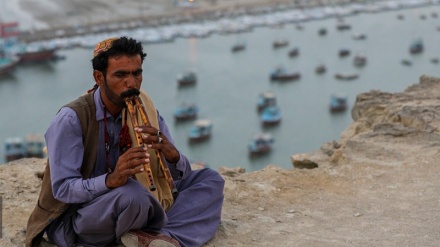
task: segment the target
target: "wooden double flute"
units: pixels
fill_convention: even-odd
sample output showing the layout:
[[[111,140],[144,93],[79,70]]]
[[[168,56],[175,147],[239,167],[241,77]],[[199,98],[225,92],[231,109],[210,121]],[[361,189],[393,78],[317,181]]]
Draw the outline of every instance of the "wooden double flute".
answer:
[[[129,113],[132,121],[133,129],[141,125],[150,125],[146,111],[143,104],[137,93],[137,95],[128,96],[124,98]],[[172,176],[168,167],[165,163],[161,154],[156,148],[155,153],[158,159],[160,167],[163,173],[169,188],[172,194],[173,195],[177,194],[177,189],[175,188]],[[156,187],[151,168],[151,166],[148,162],[147,164],[143,164],[150,192],[151,191],[155,191]],[[140,146],[146,147],[146,145],[143,141],[141,133],[134,131],[136,138],[137,144]],[[137,113],[138,111],[142,119],[142,122],[138,121]],[[156,179],[162,179],[160,177]]]

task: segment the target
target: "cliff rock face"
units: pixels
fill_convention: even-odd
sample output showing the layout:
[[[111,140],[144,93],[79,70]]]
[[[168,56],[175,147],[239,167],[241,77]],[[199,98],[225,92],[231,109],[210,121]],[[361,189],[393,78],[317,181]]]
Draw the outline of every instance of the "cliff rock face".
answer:
[[[440,79],[422,76],[420,82],[399,93],[392,94],[373,90],[359,95],[352,110],[353,123],[341,134],[340,140],[329,142],[313,153],[305,154],[296,154],[291,157],[294,169],[283,169],[271,164],[259,171],[247,173],[241,168],[219,168],[226,181],[223,217],[217,235],[205,246],[436,246],[440,241],[440,216],[439,205],[440,179],[439,152],[440,142],[439,127]],[[0,194],[3,199],[3,233],[0,246],[22,246],[27,218],[36,202],[41,182],[37,175],[44,170],[45,161],[41,159],[23,159],[0,166]]]

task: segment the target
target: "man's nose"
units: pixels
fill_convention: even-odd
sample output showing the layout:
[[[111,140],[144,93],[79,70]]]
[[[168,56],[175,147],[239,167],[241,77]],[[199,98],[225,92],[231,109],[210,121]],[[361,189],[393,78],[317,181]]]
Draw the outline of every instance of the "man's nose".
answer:
[[[134,75],[133,74],[129,74],[127,77],[126,82],[126,86],[129,88],[136,88],[136,79]]]

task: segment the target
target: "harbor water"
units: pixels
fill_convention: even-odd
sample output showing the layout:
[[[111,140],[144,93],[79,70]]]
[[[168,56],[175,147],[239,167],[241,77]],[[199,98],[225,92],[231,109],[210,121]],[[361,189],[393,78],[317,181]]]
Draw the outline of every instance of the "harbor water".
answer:
[[[393,93],[403,91],[409,86],[418,82],[421,75],[440,76],[440,65],[431,61],[439,56],[440,33],[437,29],[440,24],[440,6],[432,6],[379,13],[362,14],[344,17],[344,21],[352,26],[350,30],[341,31],[336,29],[338,20],[334,18],[311,21],[274,27],[259,27],[250,32],[227,35],[213,34],[205,38],[179,38],[171,42],[144,45],[148,55],[144,65],[144,81],[141,88],[149,92],[161,114],[165,117],[179,150],[192,161],[202,162],[215,169],[223,166],[244,168],[248,171],[259,170],[270,164],[292,169],[290,158],[292,154],[313,152],[325,143],[339,139],[340,135],[352,122],[350,111],[358,94],[372,90],[379,90]],[[44,134],[51,120],[62,105],[78,97],[94,85],[91,66],[92,48],[72,48],[58,51],[67,59],[54,62],[19,66],[12,76],[0,79],[0,94],[2,105],[0,112],[0,140],[15,136],[23,137],[31,133]],[[197,104],[200,109],[198,119],[208,118],[214,123],[212,137],[205,142],[194,144],[188,143],[187,135],[193,121],[175,123],[172,111],[184,102]],[[283,117],[280,125],[267,128],[261,126],[256,108],[257,94],[271,89],[276,95]],[[249,158],[247,151],[248,142],[257,132],[270,132],[275,140],[272,152],[261,157]],[[301,73],[301,79],[290,82],[270,82],[269,73],[279,65]],[[328,108],[330,97],[332,93],[347,94],[349,108],[345,112],[334,114]],[[195,69],[199,80],[194,86],[183,88],[177,87],[176,76],[188,69]],[[423,39],[425,49],[422,53],[413,55],[409,53],[410,43],[419,38]],[[358,73],[360,78],[350,81],[341,81],[334,78],[335,73]],[[364,54],[368,60],[365,66],[356,68],[353,64],[354,54]],[[286,39],[290,42],[286,48],[272,49],[272,42],[277,39]],[[243,51],[232,53],[231,47],[242,40],[247,46]],[[320,63],[327,64],[327,73],[315,74],[315,67]],[[352,55],[343,58],[339,57],[338,51],[343,48],[351,49]],[[289,49],[299,47],[299,56],[292,58],[288,56]],[[366,34],[366,39],[356,41],[352,36],[357,33]],[[322,28],[327,28],[327,35],[321,37],[317,31]],[[411,66],[401,64],[402,60],[411,61]],[[1,159],[5,155],[2,148]]]

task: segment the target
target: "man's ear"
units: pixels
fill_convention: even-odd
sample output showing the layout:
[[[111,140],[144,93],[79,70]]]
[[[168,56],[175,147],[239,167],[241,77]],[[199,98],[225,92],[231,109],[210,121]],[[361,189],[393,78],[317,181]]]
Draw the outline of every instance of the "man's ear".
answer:
[[[97,70],[94,70],[93,72],[93,76],[97,85],[102,86],[104,83],[104,77],[103,73]]]

